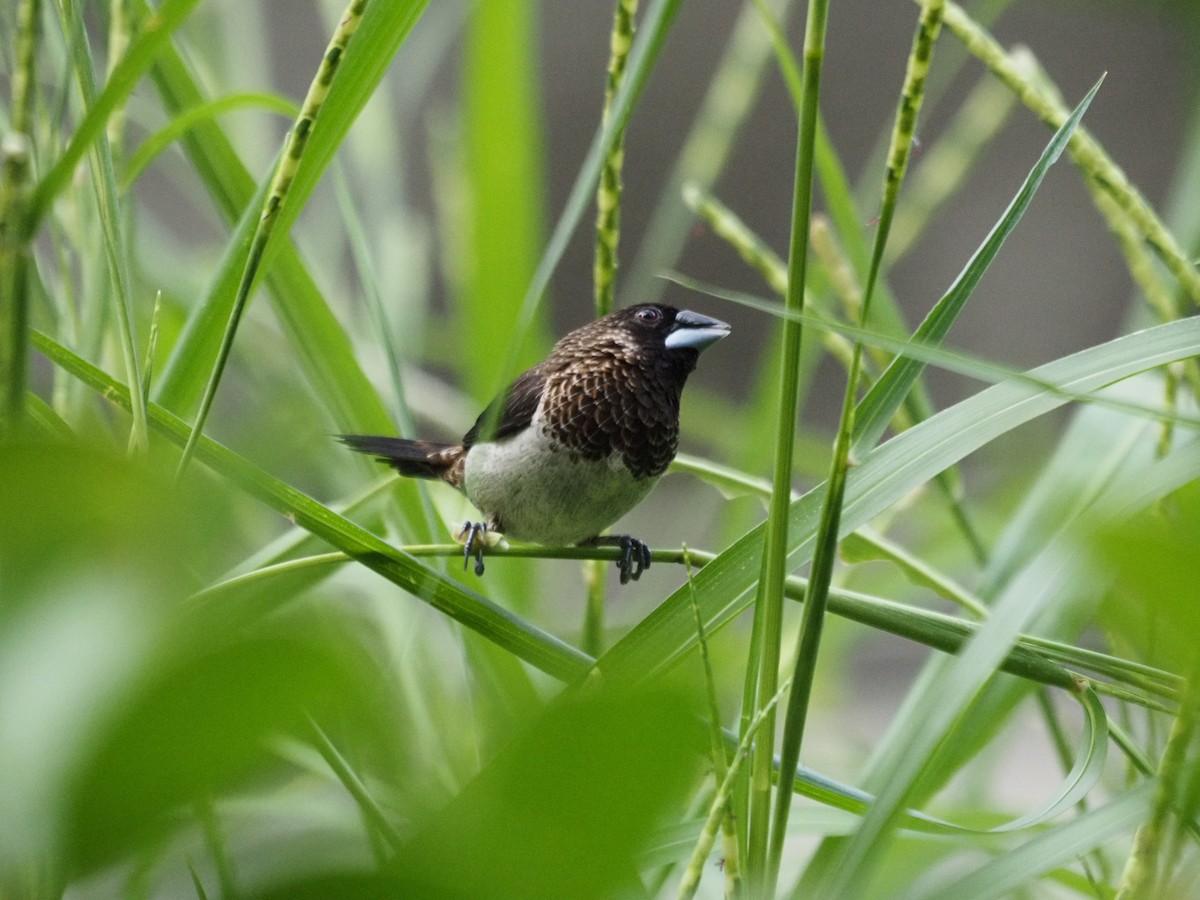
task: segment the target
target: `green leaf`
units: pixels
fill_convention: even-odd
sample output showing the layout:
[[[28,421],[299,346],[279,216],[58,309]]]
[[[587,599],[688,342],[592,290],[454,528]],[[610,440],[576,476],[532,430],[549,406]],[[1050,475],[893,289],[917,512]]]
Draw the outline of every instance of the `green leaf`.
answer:
[[[1101,77],[1055,134],[1004,213],[947,292],[930,312],[914,334],[914,340],[924,344],[936,345],[945,337],[977,285],[1024,214],[1049,169],[1059,158],[1103,81]],[[899,356],[880,377],[859,403],[852,451],[857,455],[875,445],[925,367],[911,358]]]
[[[63,153],[40,181],[35,191],[29,214],[29,228],[33,230],[48,211],[51,203],[70,181],[79,162],[103,132],[112,113],[125,104],[141,77],[170,43],[171,37],[191,13],[199,0],[167,0],[142,20],[140,32],[110,75],[104,89],[90,106]]]
[[[371,716],[373,686],[365,671],[356,671],[352,642],[332,640],[329,625],[316,620],[226,641],[200,649],[153,669],[124,702],[119,713],[102,733],[73,786],[65,849],[73,875],[79,875],[152,841],[176,826],[172,813],[182,805],[202,800],[228,787],[270,758],[268,740],[301,729],[309,714],[337,713]],[[195,643],[196,630],[184,626],[179,638]]]
[[[415,558],[393,548],[374,535],[264,471],[213,440],[204,437],[198,445],[196,459],[346,554],[410,593],[547,673],[566,681],[577,680],[590,668],[590,658],[479,594],[469,590]],[[55,363],[123,406],[128,403],[127,392],[107,375],[46,336],[34,332],[35,346]],[[181,446],[191,430],[180,418],[153,403],[149,410],[151,426]]]
[[[534,70],[538,21],[536,5],[529,1],[475,4],[468,24],[464,65],[464,104],[469,213],[464,224],[466,278],[457,316],[455,359],[465,363],[461,370],[470,392],[481,405],[491,401],[497,378],[507,378],[513,373],[500,371],[506,363],[524,369],[536,362],[550,345],[545,316],[534,318],[530,331],[517,332],[522,296],[536,267],[543,238],[542,132],[539,113],[542,103]]]
[[[218,348],[270,176],[265,176],[255,196],[253,182],[216,123],[204,122],[190,132],[183,142],[221,211],[231,221],[241,217],[204,300],[195,309],[166,366],[156,396],[160,403],[186,415],[199,399]],[[359,365],[355,350],[289,240],[273,240],[261,264],[272,290],[276,312],[305,371],[330,409],[337,426],[350,430],[386,431],[390,422],[385,407]],[[276,227],[278,232],[286,231],[305,203],[359,111],[369,98],[424,7],[426,0],[399,0],[369,5],[354,40],[356,52],[348,54],[325,102],[321,127],[312,134],[291,191],[292,199]],[[166,53],[153,74],[167,105],[175,114],[205,101],[178,55]],[[271,265],[276,254],[281,254],[277,265]]]
[[[1103,847],[1115,837],[1132,832],[1146,817],[1150,809],[1155,786],[1153,781],[1145,781],[1133,787],[1112,801],[1077,817],[1032,839],[1017,849],[1006,852],[962,878],[927,895],[930,900],[955,900],[966,897],[979,900],[1012,896],[1044,874],[1059,866],[1068,865],[1093,850]]]
[[[1033,369],[1028,374],[1051,385],[1051,389],[1038,389],[1025,382],[1000,383],[952,407],[872,450],[849,474],[841,535],[851,533],[938,473],[998,437],[1066,402],[1059,390],[1085,394],[1153,367],[1200,353],[1200,319],[1193,318],[1159,326],[1119,338]],[[673,664],[694,647],[695,627],[691,619],[687,589],[678,590],[599,659],[598,665],[613,677],[642,677]],[[714,563],[703,568],[693,581],[706,629],[710,634],[746,608],[760,569],[763,526],[759,525],[726,549]],[[820,499],[820,486],[792,503],[789,522],[789,567],[798,568],[809,560]]]

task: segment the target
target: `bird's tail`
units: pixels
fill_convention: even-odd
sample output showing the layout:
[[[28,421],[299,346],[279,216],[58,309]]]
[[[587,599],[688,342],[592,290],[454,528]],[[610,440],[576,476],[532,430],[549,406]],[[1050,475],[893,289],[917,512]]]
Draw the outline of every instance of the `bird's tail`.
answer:
[[[339,435],[339,440],[356,451],[374,455],[381,461],[386,463],[405,476],[444,480],[457,487],[461,482],[463,463],[466,451],[462,445],[379,436],[363,435]]]

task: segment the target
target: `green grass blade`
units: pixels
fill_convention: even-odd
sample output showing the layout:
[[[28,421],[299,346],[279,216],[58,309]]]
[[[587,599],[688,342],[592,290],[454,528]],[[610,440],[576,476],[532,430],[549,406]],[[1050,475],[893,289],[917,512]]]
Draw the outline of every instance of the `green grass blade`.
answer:
[[[933,476],[998,437],[1067,402],[1060,394],[1020,383],[1002,383],[949,408],[876,448],[850,472],[841,531],[843,536],[866,523]],[[1148,369],[1200,353],[1200,318],[1159,325],[1085,350],[1031,370],[1032,377],[1073,392],[1094,391]],[[643,677],[668,666],[694,647],[695,628],[686,591],[676,592],[606,653],[597,664],[611,677]],[[764,526],[759,525],[725,550],[714,564],[704,567],[693,579],[708,634],[746,608],[761,565]],[[819,504],[819,489],[809,492],[790,506],[788,567],[797,568],[809,560]]]
[[[142,76],[169,44],[171,37],[191,13],[199,0],[165,0],[158,8],[142,20],[138,35],[110,75],[104,89],[88,107],[87,112],[63,153],[37,185],[29,213],[29,229],[34,230],[49,210],[50,204],[68,184],[84,155],[103,134],[110,116],[125,103]]]
[[[32,174],[30,131],[36,83],[36,55],[40,9],[38,0],[22,0],[17,11],[16,60],[11,76],[11,133],[5,134],[0,149],[0,439],[20,432],[25,417],[28,358],[30,291],[30,255],[34,229],[28,221]]]
[[[761,708],[777,694],[781,648],[784,583],[788,569],[789,509],[791,500],[793,455],[799,396],[799,363],[803,332],[800,322],[789,319],[784,322],[782,333],[782,358],[776,406],[775,443],[771,498],[763,535],[762,566],[755,604],[754,630],[758,654],[747,663],[747,697],[750,677],[756,679],[754,710]],[[817,126],[822,66],[829,9],[827,0],[814,0],[809,4],[804,39],[804,56],[794,175],[786,309],[801,313],[804,307],[813,188],[813,148]],[[769,848],[775,712],[766,708],[762,733],[754,745],[750,775],[747,869],[750,890],[765,895],[774,894],[779,867]]]
[[[463,71],[467,193],[465,286],[456,313],[456,341],[462,341],[456,359],[467,389],[482,408],[495,394],[497,377],[506,381],[514,372],[500,370],[507,364],[522,369],[535,362],[550,343],[545,321],[534,319],[531,330],[518,329],[522,296],[534,271],[543,240],[542,129],[539,112],[542,105],[536,73],[537,5],[530,0],[476,4],[468,21]]]
[[[966,897],[979,900],[1014,896],[1039,876],[1059,866],[1067,865],[1089,852],[1103,846],[1117,836],[1133,831],[1149,812],[1155,788],[1154,781],[1144,781],[1131,788],[1116,799],[1032,839],[1017,849],[1009,851],[976,869],[969,875],[943,887],[927,896],[930,900],[956,900]]]
[[[248,238],[261,199],[254,203],[254,182],[217,124],[203,121],[185,136],[183,144],[223,216],[232,221],[244,216],[240,231],[232,238],[208,296],[195,312],[175,346],[159,387],[158,402],[184,414],[196,404],[215,355],[245,257]],[[268,249],[280,257],[267,273],[277,314],[306,373],[329,407],[337,426],[348,430],[385,431],[390,420],[377,392],[363,373],[352,346],[290,241],[278,240]],[[322,128],[312,136],[306,151],[306,161],[291,189],[293,211],[302,206],[361,106],[365,103],[426,4],[421,0],[370,4],[355,39],[356,49],[345,61],[326,101]],[[177,113],[206,102],[178,54],[164,53],[153,73],[165,106]]]
[[[1200,477],[1200,444],[1191,445],[1151,465],[1112,489],[1021,572],[992,607],[991,615],[961,654],[947,661],[940,676],[918,700],[899,728],[888,779],[854,836],[844,845],[821,887],[832,896],[858,895],[865,890],[893,837],[899,814],[942,740],[995,671],[994,665],[1006,652],[1017,634],[1037,614],[1070,592],[1086,591],[1089,595],[1102,596],[1105,580],[1086,565],[1078,545],[1081,533],[1087,533],[1098,522],[1129,514]]]
[[[197,444],[197,459],[230,481],[406,591],[550,675],[565,681],[576,681],[589,671],[591,659],[475,592],[469,590],[385,542],[206,436]],[[128,408],[128,395],[124,386],[50,338],[35,331],[35,346],[53,362],[123,407]],[[152,404],[149,412],[152,427],[182,447],[191,431],[187,423],[164,408]]]
[[[1093,87],[1050,141],[1005,212],[942,299],[936,304],[913,336],[924,343],[938,344],[948,332],[978,283],[1026,211],[1049,169],[1061,155],[1100,86],[1102,78]],[[858,455],[876,444],[913,384],[920,376],[924,366],[912,359],[901,357],[892,363],[860,403],[852,451]]]
[[[146,139],[128,159],[121,179],[121,191],[127,192],[148,167],[170,146],[201,123],[231,112],[244,109],[261,109],[275,112],[293,119],[300,112],[295,103],[275,94],[247,92],[224,96],[210,102],[200,104],[175,117],[164,127]]]
[[[31,242],[22,236],[31,182],[31,163],[28,140],[22,132],[6,136],[0,152],[0,437],[6,438],[21,432],[25,420],[28,367],[29,318],[31,286],[30,269]]]

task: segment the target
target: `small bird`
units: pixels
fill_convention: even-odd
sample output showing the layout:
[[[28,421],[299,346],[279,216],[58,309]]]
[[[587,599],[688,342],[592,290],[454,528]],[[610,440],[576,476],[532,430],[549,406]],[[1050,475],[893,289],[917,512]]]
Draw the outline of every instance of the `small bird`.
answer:
[[[486,521],[463,526],[465,564],[474,558],[476,575],[484,574],[483,547],[488,531],[543,545],[618,546],[621,584],[638,579],[651,562],[648,545],[631,536],[600,533],[644,499],[668,467],[677,450],[681,391],[702,350],[729,334],[728,324],[690,311],[659,304],[644,304],[626,308],[572,331],[556,343],[547,358],[524,373],[484,411],[458,444],[364,435],[342,435],[340,439],[356,451],[373,454],[405,476],[439,479],[461,491],[484,515]]]

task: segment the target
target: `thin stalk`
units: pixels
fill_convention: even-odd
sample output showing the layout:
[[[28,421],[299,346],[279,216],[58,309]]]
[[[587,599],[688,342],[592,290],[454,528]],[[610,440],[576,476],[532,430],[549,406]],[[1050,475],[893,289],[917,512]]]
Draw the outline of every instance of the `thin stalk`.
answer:
[[[11,77],[11,130],[0,144],[0,439],[18,433],[24,418],[28,360],[29,259],[32,230],[28,222],[31,172],[31,148],[29,138],[34,97],[37,32],[40,0],[22,0],[17,12],[16,64]]]
[[[1188,776],[1185,769],[1189,749],[1194,741],[1197,724],[1197,697],[1195,677],[1198,670],[1194,664],[1190,685],[1179,713],[1175,719],[1159,764],[1157,785],[1151,817],[1138,829],[1130,855],[1127,859],[1115,900],[1138,900],[1160,896],[1167,887],[1170,871],[1162,864],[1168,839],[1167,831],[1172,813],[1176,808],[1183,780]]]
[[[791,318],[783,324],[783,347],[771,497],[765,534],[762,566],[756,599],[755,622],[759,650],[756,697],[756,709],[776,696],[782,636],[782,613],[786,575],[792,466],[799,392],[797,365],[802,343],[802,326]],[[803,312],[806,279],[818,104],[829,0],[810,0],[806,22],[788,270],[788,287],[785,304],[788,311]],[[764,710],[764,725],[754,745],[751,774],[747,871],[753,896],[772,896],[774,880],[768,875],[767,860],[775,722],[775,710]]]
[[[698,873],[714,844],[719,822],[725,816],[738,773],[754,741],[754,747],[762,743],[762,739],[756,737],[772,716],[779,700],[789,687],[786,681],[749,722],[746,732],[737,747],[724,778],[720,783],[701,832],[701,838],[694,849],[686,873]],[[693,897],[698,884],[698,876],[693,882],[687,875],[680,887],[679,898]]]
[[[593,280],[595,312],[598,318],[610,314],[614,306],[620,230],[620,213],[625,134],[623,129],[615,134],[605,156],[596,195],[596,237],[594,255]],[[609,127],[615,99],[624,79],[625,71],[635,35],[638,0],[616,0],[610,43],[610,57],[607,72],[601,127]],[[603,651],[604,615],[604,594],[607,568],[597,561],[587,561],[583,567],[586,596],[582,640],[584,652],[597,657]]]
[[[590,656],[597,657],[604,651],[605,611],[604,605],[607,565],[601,560],[590,559],[583,562],[582,569],[585,592],[585,609],[580,641],[581,649]]]
[[[178,471],[182,474],[196,450],[230,354],[240,320],[259,272],[259,265],[272,235],[282,207],[287,200],[292,182],[301,163],[306,145],[350,41],[361,22],[368,0],[353,0],[343,12],[303,104],[300,115],[286,138],[250,248],[218,352],[208,379],[191,433],[183,451]]]
[[[123,59],[129,47],[132,29],[131,0],[111,0],[109,7],[110,16],[107,53],[108,75],[110,76],[121,59]],[[119,155],[124,139],[126,116],[126,106],[122,104],[114,109],[108,120],[106,129],[107,139],[114,152]]]
[[[727,760],[715,680],[702,617],[692,592],[692,605],[704,674],[710,730],[711,756],[717,788],[727,783],[729,766]],[[727,900],[743,896],[743,883],[738,842],[734,822],[733,794],[731,790],[725,790],[723,811],[718,821],[708,818],[714,833],[719,823],[721,831],[724,853],[725,893]],[[694,896],[702,875],[702,868],[709,853],[699,851],[704,844],[711,850],[714,837],[703,831],[699,843],[681,882],[677,896],[681,898]],[[691,560],[686,545],[683,549],[689,586],[692,574]]]
[[[121,356],[132,398],[129,449],[131,453],[144,454],[148,448],[148,429],[145,404],[141,392],[142,381],[132,305],[132,282],[129,244],[114,166],[112,149],[105,134],[101,129],[90,147],[89,162],[111,286],[110,306],[115,313],[115,323]],[[109,93],[109,86],[102,93],[98,91],[90,48],[84,32],[83,9],[79,0],[73,0],[60,8],[66,33],[71,35],[76,73],[85,106],[90,109],[100,104]],[[122,67],[119,63],[110,76],[109,85]],[[37,190],[40,195],[46,180]]]
[[[844,395],[841,421],[835,444],[797,644],[795,669],[785,722],[780,764],[781,780],[776,799],[771,841],[767,886],[773,895],[777,879],[792,797],[782,773],[794,772],[798,764],[838,543],[838,535],[846,483],[863,351],[861,342],[855,343],[853,360]],[[860,312],[860,324],[866,325],[888,235],[909,158],[928,71],[941,24],[944,0],[928,0],[923,8],[913,41],[884,178],[881,213]]]
[[[382,809],[372,796],[362,780],[318,723],[309,715],[307,719],[313,744],[334,774],[354,799],[367,823],[386,841],[393,851],[398,851],[403,846],[403,840]]]
[[[613,310],[620,229],[620,209],[622,190],[622,171],[624,159],[624,129],[614,136],[606,154],[596,197],[597,212],[594,269],[594,298],[597,318],[606,315]],[[606,81],[602,125],[606,128],[610,121],[615,97],[622,83],[635,32],[638,0],[616,0],[612,30],[610,56]]]
[[[31,167],[29,142],[24,134],[14,131],[5,136],[0,147],[0,392],[0,438],[11,437],[20,432],[25,416],[25,396],[28,377],[29,289],[29,265],[30,243],[24,236]]]

